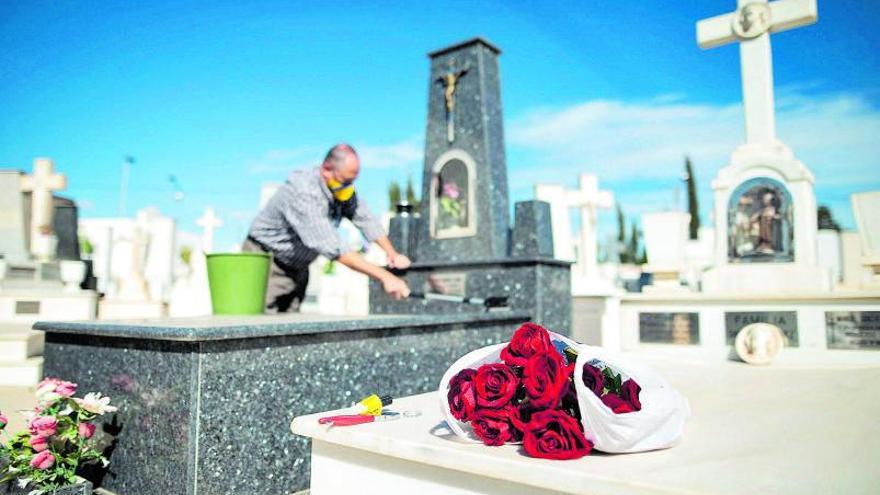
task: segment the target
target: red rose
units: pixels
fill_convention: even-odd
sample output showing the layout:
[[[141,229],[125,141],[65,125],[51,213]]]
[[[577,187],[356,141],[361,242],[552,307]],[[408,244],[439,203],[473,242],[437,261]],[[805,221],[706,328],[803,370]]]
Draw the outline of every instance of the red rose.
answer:
[[[557,405],[565,388],[569,383],[568,378],[571,370],[565,363],[561,355],[554,350],[534,355],[527,361],[523,371],[523,382],[526,392],[530,399],[531,404],[536,408],[552,408]]]
[[[449,383],[449,390],[447,396],[448,402],[452,416],[461,421],[466,422],[471,420],[476,408],[476,397],[474,387],[473,379],[476,374],[476,370],[470,369],[463,369],[451,379]]]
[[[629,379],[622,384],[620,397],[626,401],[637,411],[641,410],[641,404],[639,399],[640,387],[634,380]]]
[[[582,378],[584,385],[594,393],[597,397],[601,397],[604,387],[604,374],[601,370],[587,363],[583,366]]]
[[[506,364],[499,363],[484,364],[478,369],[473,379],[475,390],[477,405],[481,407],[492,408],[500,408],[508,404],[513,397],[519,384],[519,380]]]
[[[529,358],[536,354],[547,352],[553,348],[548,331],[544,328],[534,323],[529,322],[522,325],[514,334],[508,346],[503,349],[500,356],[505,363],[511,366],[518,366],[523,367]]]
[[[588,454],[592,447],[591,443],[586,439],[581,429],[580,423],[573,418],[558,410],[545,410],[533,414],[531,420],[526,426],[523,441],[523,446],[527,454],[531,457],[562,460],[579,458]]]
[[[631,404],[616,394],[610,392],[601,397],[602,402],[616,414],[620,414],[632,412],[635,410]]]
[[[513,418],[516,414],[516,410],[509,407],[501,409],[478,409],[474,415],[471,425],[476,436],[480,438],[485,445],[494,446],[499,446],[508,441],[518,441],[521,437],[521,432],[517,430],[514,424]]]

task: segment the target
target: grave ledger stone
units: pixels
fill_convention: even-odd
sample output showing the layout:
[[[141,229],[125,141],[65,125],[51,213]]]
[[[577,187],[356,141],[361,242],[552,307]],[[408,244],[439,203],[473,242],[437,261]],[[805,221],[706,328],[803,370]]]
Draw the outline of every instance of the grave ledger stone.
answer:
[[[500,89],[499,49],[481,37],[429,53],[431,64],[428,92],[429,98],[423,178],[423,216],[402,215],[392,219],[390,231],[395,246],[411,245],[407,253],[415,262],[403,276],[412,290],[473,297],[507,296],[512,307],[532,314],[535,321],[561,333],[570,333],[570,262],[554,259],[549,204],[542,201],[519,202],[515,207],[515,222],[511,233]],[[440,314],[482,311],[481,307],[440,301],[394,301],[386,296],[377,282],[371,280],[370,311],[376,314],[401,313],[427,313]]]

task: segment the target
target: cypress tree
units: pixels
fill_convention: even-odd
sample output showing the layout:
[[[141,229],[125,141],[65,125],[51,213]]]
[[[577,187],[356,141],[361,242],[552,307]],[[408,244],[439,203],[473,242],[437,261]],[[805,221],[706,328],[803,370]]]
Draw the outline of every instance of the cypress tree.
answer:
[[[400,202],[401,196],[400,186],[396,181],[392,181],[389,186],[388,190],[389,204],[389,211],[394,212],[396,209],[396,205]]]
[[[628,250],[628,256],[632,263],[638,263],[639,259],[640,233],[637,226],[634,221],[631,226],[631,232],[629,240]]]
[[[618,243],[617,249],[619,262],[624,263],[629,261],[625,247],[625,218],[619,202],[616,206],[618,229],[617,243]]]
[[[690,215],[689,232],[690,239],[694,240],[698,239],[698,234],[700,225],[699,208],[696,185],[691,159],[685,155],[685,169],[687,186],[688,204],[688,211]]]
[[[413,185],[411,175],[407,180],[406,190],[405,192],[406,200],[412,205],[414,214],[420,212],[420,200],[416,197]]]

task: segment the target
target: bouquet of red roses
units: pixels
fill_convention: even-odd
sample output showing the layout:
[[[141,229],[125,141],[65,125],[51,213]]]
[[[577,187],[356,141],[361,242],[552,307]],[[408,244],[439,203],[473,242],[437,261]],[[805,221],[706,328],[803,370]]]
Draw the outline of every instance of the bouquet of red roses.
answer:
[[[525,323],[515,332],[510,342],[476,350],[463,357],[448,370],[440,385],[441,402],[450,428],[460,437],[475,439],[489,446],[521,443],[526,454],[533,457],[553,459],[574,459],[587,455],[593,447],[608,452],[628,452],[669,446],[681,435],[680,421],[686,416],[680,402],[664,400],[678,398],[677,393],[651,372],[636,365],[627,366],[646,378],[656,398],[650,411],[642,411],[642,388],[631,374],[599,357],[599,348],[582,345],[533,323]]]

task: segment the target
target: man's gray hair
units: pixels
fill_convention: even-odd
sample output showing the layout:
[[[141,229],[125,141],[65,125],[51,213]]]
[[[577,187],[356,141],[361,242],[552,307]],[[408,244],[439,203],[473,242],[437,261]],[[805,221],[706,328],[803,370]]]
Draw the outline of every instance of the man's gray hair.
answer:
[[[323,167],[328,169],[339,170],[345,163],[346,158],[351,155],[357,157],[357,153],[351,145],[344,143],[340,143],[333,146],[326,155],[322,164]]]

